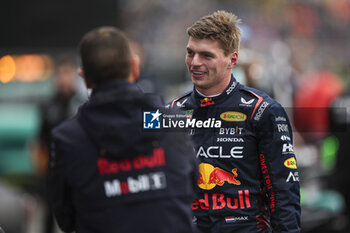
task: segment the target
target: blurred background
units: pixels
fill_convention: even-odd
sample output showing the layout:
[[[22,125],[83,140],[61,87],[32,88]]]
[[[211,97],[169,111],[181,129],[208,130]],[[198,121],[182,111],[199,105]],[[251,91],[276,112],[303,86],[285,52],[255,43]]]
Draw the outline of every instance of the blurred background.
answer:
[[[52,219],[45,195],[46,166],[50,130],[65,119],[71,117],[88,97],[88,93],[77,73],[79,62],[77,58],[77,45],[81,37],[89,30],[104,25],[116,26],[124,30],[132,40],[134,49],[139,53],[142,61],[140,87],[146,92],[156,92],[162,94],[166,102],[192,88],[184,62],[187,41],[186,28],[199,18],[218,10],[226,10],[237,14],[242,20],[241,27],[243,31],[238,67],[232,72],[241,83],[266,91],[286,108],[294,126],[294,148],[298,160],[299,176],[302,188],[302,222],[303,232],[350,232],[348,209],[350,186],[347,170],[349,166],[349,118],[350,96],[348,89],[350,77],[350,0],[291,0],[287,1],[271,0],[260,1],[252,0],[154,0],[54,1],[35,0],[31,1],[1,1],[0,8],[0,225],[7,233],[40,233],[59,232]]]

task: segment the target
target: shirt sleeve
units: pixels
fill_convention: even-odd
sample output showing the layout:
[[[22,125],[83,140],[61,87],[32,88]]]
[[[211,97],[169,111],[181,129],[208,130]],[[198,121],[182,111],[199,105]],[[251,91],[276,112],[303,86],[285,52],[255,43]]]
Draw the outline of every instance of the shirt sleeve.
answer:
[[[75,214],[72,200],[71,189],[66,178],[68,172],[65,172],[67,160],[66,162],[65,159],[66,151],[70,149],[54,134],[52,136],[52,142],[51,149],[49,166],[48,185],[48,190],[49,200],[51,205],[58,224],[61,229],[62,230],[67,233],[75,231]]]
[[[278,103],[269,103],[270,106],[266,108],[258,124],[259,138],[259,156],[261,172],[261,180],[263,184],[263,189],[267,195],[269,212],[271,217],[271,225],[274,233],[280,233],[284,232],[293,233],[300,232],[300,196],[299,177],[296,160],[293,148],[293,142],[292,129],[287,115],[284,109]],[[266,101],[264,105],[268,105]]]

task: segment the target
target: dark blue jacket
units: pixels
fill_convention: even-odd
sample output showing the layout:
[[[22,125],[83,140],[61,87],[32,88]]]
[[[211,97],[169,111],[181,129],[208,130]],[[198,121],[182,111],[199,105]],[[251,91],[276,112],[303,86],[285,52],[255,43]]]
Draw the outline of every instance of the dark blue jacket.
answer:
[[[261,232],[268,232],[272,229],[274,233],[286,232],[291,233],[300,232],[299,178],[292,144],[293,140],[292,129],[284,109],[275,101],[263,92],[241,85],[232,77],[229,85],[225,91],[218,96],[210,98],[203,97],[195,90],[176,99],[170,104],[170,108],[180,108],[192,115],[192,119],[209,119],[213,122],[218,121],[222,124],[210,124],[210,128],[199,128],[192,131],[192,137],[197,158],[199,162],[199,177],[198,184],[200,191],[199,197],[191,204],[197,219],[198,227],[208,232],[240,232],[244,233]]]
[[[101,86],[94,90],[90,100],[81,107],[77,115],[72,119],[62,124],[54,130],[52,135],[53,139],[52,151],[50,160],[49,185],[50,198],[58,224],[64,232],[90,233],[135,233],[139,232],[160,233],[178,232],[185,233],[192,232],[192,218],[191,203],[193,199],[193,189],[195,170],[195,157],[189,141],[185,135],[178,133],[146,132],[142,130],[142,115],[143,109],[160,107],[164,104],[159,96],[144,94],[133,84],[121,82],[115,82]]]

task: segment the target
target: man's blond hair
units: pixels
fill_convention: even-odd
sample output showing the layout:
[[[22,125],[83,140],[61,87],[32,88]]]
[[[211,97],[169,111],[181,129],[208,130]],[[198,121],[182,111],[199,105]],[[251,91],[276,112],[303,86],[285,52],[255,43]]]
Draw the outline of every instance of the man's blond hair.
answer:
[[[237,16],[231,13],[224,11],[217,11],[212,14],[205,16],[200,19],[187,29],[187,34],[192,37],[198,39],[209,39],[218,41],[226,56],[231,53],[238,52],[240,44],[241,30],[237,25],[242,22]]]

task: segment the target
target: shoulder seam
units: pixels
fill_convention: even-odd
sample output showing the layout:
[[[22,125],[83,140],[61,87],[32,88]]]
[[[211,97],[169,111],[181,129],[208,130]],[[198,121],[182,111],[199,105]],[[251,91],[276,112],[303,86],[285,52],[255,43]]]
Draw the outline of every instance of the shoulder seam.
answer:
[[[253,111],[251,115],[250,120],[252,120],[253,116],[255,113],[258,107],[261,103],[263,101],[263,97],[262,97],[250,90],[245,90],[248,92],[252,94],[257,98],[258,98],[258,100],[254,107]]]
[[[178,101],[183,98],[190,95],[192,92],[191,90],[190,92],[186,93],[183,95],[175,99],[171,102],[170,109],[172,109],[176,101]]]

